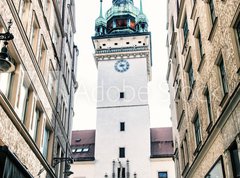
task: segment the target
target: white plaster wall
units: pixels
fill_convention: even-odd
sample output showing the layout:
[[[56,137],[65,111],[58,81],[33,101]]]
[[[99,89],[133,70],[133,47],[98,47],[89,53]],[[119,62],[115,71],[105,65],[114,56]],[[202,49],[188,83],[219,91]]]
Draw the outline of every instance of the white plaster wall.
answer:
[[[147,89],[148,78],[147,77],[147,67],[146,58],[138,58],[134,59],[126,59],[130,65],[128,70],[124,72],[117,72],[114,67],[117,60],[99,61],[98,64],[98,101],[97,106],[100,107],[120,106],[148,104]],[[119,99],[120,92],[125,92],[125,99]]]
[[[96,142],[95,151],[96,167],[95,178],[99,178],[103,177],[106,172],[110,176],[112,172],[112,162],[113,160],[117,161],[119,154],[119,147],[125,147],[125,158],[120,160],[123,164],[124,168],[127,158],[130,162],[130,171],[131,177],[135,171],[138,175],[138,178],[150,178],[150,131],[149,108],[146,104],[146,106],[122,107],[106,108],[98,109],[97,114]],[[120,132],[120,122],[125,122],[125,132]],[[116,166],[120,166],[117,163]]]
[[[151,161],[151,178],[158,178],[158,172],[167,172],[168,174],[168,178],[175,178],[175,171],[174,162],[172,158],[152,158]]]
[[[94,176],[94,163],[96,162],[92,161],[83,161],[81,162],[73,162],[75,163],[71,165],[71,171],[75,172],[71,175],[70,178],[93,178]]]

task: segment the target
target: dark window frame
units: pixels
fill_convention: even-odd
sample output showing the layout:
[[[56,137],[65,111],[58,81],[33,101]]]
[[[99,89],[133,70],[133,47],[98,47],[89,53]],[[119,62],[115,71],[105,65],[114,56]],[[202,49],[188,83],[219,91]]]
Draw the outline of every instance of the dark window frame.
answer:
[[[187,38],[189,29],[188,26],[187,16],[186,14],[183,22],[182,30],[183,28],[184,41],[184,45],[186,42]]]
[[[125,158],[125,147],[120,147],[119,150],[119,158]]]
[[[224,94],[224,95],[228,93],[228,86],[227,77],[224,61],[222,55],[219,60],[219,64],[218,64],[220,75],[220,81],[222,86],[222,90]]]
[[[238,155],[238,147],[236,141],[234,141],[230,147],[229,149],[231,160],[233,175],[234,177],[239,178],[240,178],[240,164],[239,159],[238,159],[240,155]]]
[[[120,96],[119,94],[120,99],[123,99],[125,97],[125,93],[124,92],[120,92]]]
[[[206,99],[207,112],[208,112],[209,123],[211,123],[213,119],[213,114],[212,116],[213,113],[212,112],[211,99],[208,87],[207,87],[205,92],[204,95]]]
[[[120,122],[120,131],[125,131],[125,122]]]
[[[199,113],[197,112],[194,118],[193,122],[194,128],[195,137],[195,141],[197,148],[201,143],[202,139],[201,134],[201,125],[200,120]]]
[[[192,89],[194,85],[195,79],[194,78],[194,74],[192,62],[192,59],[190,59],[190,61],[187,72],[188,73],[188,77],[189,87]]]
[[[168,172],[166,171],[162,171],[158,172],[158,178],[168,178]],[[165,175],[160,175],[163,174]]]
[[[203,60],[203,56],[204,56],[203,50],[202,37],[200,30],[199,30],[197,38],[198,38],[198,42],[200,55],[201,60]]]

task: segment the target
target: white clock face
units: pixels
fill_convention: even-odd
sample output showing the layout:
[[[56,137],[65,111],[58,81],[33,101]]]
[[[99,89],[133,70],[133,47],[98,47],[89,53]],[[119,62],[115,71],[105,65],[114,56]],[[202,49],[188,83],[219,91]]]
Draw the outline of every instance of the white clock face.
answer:
[[[118,60],[115,64],[115,70],[119,72],[124,72],[128,70],[129,69],[129,65],[128,61],[124,60]]]

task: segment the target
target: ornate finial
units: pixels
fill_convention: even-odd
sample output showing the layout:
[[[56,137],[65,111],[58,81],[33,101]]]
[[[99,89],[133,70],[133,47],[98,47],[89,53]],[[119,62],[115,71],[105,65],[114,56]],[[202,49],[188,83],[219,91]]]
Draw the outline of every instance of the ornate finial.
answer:
[[[102,4],[103,0],[100,0],[100,17],[104,17],[102,15]]]
[[[143,13],[142,0],[140,0],[140,13]]]
[[[11,18],[8,23],[8,27],[7,31],[9,32],[10,29],[13,23]]]

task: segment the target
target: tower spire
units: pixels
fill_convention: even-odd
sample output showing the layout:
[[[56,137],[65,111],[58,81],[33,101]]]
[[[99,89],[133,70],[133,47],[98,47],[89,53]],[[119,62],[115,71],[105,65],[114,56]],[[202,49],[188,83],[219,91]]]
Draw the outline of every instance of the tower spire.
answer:
[[[143,13],[142,0],[140,0],[140,13]]]
[[[98,16],[103,17],[102,14],[102,4],[103,0],[100,0],[100,15]]]

